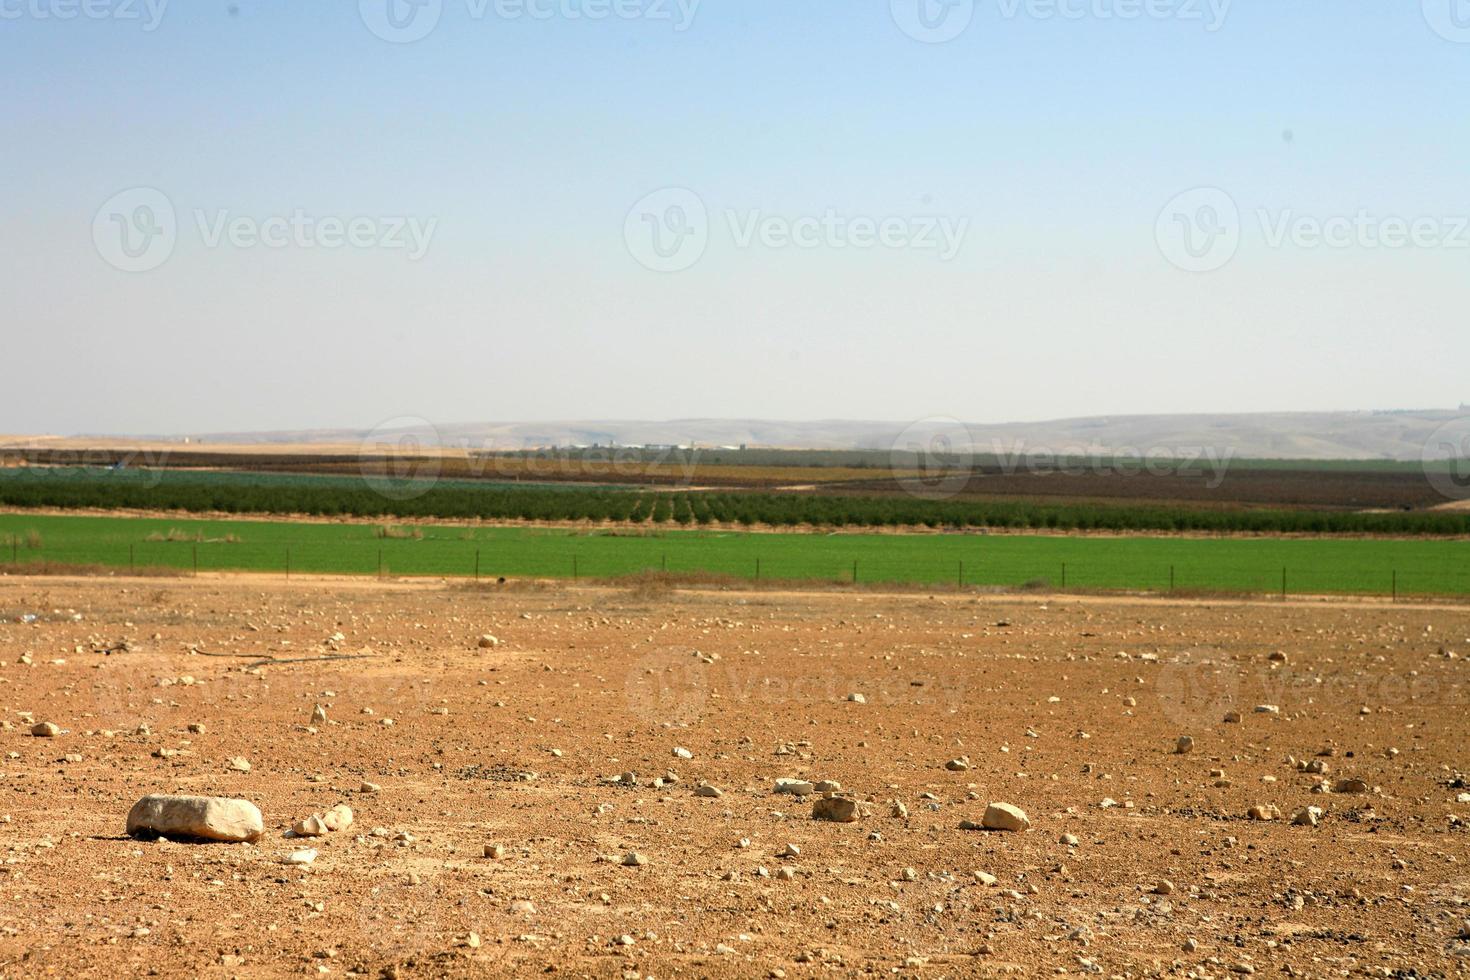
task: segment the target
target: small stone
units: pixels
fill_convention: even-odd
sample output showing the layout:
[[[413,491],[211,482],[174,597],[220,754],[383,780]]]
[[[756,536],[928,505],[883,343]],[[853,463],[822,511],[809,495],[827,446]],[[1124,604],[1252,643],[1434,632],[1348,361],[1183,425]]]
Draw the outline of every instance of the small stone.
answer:
[[[291,829],[296,836],[303,837],[316,837],[325,836],[328,830],[321,816],[314,814],[295,822]]]
[[[1024,811],[1010,803],[994,802],[987,807],[982,819],[984,829],[1016,832],[1024,831],[1030,827],[1029,819]]]
[[[482,942],[481,938],[476,932],[469,932],[464,941],[464,945],[471,949],[476,949],[480,947]]]
[[[786,778],[777,778],[774,793],[802,796],[812,795],[815,791],[814,784],[808,781]]]
[[[795,870],[789,867],[782,867],[776,871],[775,876],[778,880],[787,881],[793,881],[796,875]]]
[[[789,858],[800,857],[800,852],[799,847],[793,843],[788,843],[777,853],[776,857]]]
[[[366,794],[375,794],[381,791],[381,785],[367,781],[363,781],[359,788],[359,792]]]
[[[917,880],[917,873],[915,869],[911,867],[906,867],[901,871],[900,876],[901,880],[908,882],[913,882]]]
[[[682,747],[675,747],[672,752],[673,756],[682,760],[689,760],[693,758],[693,754],[689,749]]]
[[[987,887],[992,887],[998,884],[998,879],[995,875],[982,871],[976,871],[972,874],[978,882]]]
[[[190,734],[201,735],[206,733],[206,726],[200,723],[191,723],[187,726],[187,730]]]
[[[1158,895],[1165,896],[1173,894],[1175,887],[1173,883],[1167,879],[1163,879],[1158,882],[1153,889],[1153,893]]]
[[[327,723],[327,718],[326,709],[321,704],[317,704],[314,709],[311,716],[311,724],[316,725],[321,725]]]
[[[900,801],[894,801],[891,810],[891,815],[897,818],[904,819],[908,817],[909,813],[908,809],[904,803]]]
[[[1279,810],[1273,805],[1258,804],[1249,808],[1246,815],[1248,819],[1258,821],[1269,821],[1277,819],[1280,815]]]
[[[628,852],[621,860],[621,865],[632,867],[641,867],[648,864],[648,859],[643,855],[637,852]]]
[[[1331,792],[1337,794],[1346,794],[1355,795],[1369,792],[1370,787],[1364,780],[1353,778],[1344,778],[1332,783]]]
[[[828,794],[840,791],[842,787],[839,782],[832,780],[817,781],[814,785],[814,791],[819,794]]]
[[[303,866],[311,864],[318,856],[318,850],[308,848],[294,851],[289,854],[282,860],[284,864],[296,866]]]
[[[58,736],[62,733],[60,727],[53,723],[47,722],[34,724],[31,730],[31,736],[49,738]]]
[[[503,859],[506,853],[504,847],[500,845],[490,845],[486,844],[483,849],[483,855],[485,858],[497,860]]]
[[[227,765],[229,769],[239,772],[249,772],[253,769],[251,763],[243,757],[234,757],[229,759]]]
[[[1062,835],[1059,842],[1068,847],[1075,847],[1079,845],[1079,839],[1074,835],[1068,833]]]
[[[493,635],[489,634],[485,634],[480,636],[477,642],[477,646],[481,649],[490,649],[498,647],[500,641]]]
[[[702,784],[696,788],[695,793],[697,797],[717,799],[723,797],[723,792],[714,786],[706,784]]]
[[[949,771],[958,772],[966,771],[971,767],[965,758],[951,760],[945,763],[944,768]]]
[[[1274,651],[1267,657],[1270,662],[1283,664],[1288,662],[1288,657],[1283,651]]]
[[[1223,721],[1226,723],[1240,723],[1242,719],[1241,713],[1237,711],[1230,711],[1225,714]]]
[[[1175,754],[1188,754],[1192,752],[1194,748],[1194,741],[1192,737],[1185,735],[1179,737],[1176,743]]]
[[[1253,709],[1256,714],[1279,715],[1280,711],[1279,706],[1271,704],[1262,704],[1257,706]]]
[[[322,815],[322,821],[328,831],[342,831],[351,826],[354,821],[354,814],[351,808],[345,803],[338,803]]]
[[[526,900],[518,900],[511,903],[511,911],[516,914],[531,915],[537,914],[537,909],[533,902]]]
[[[1309,806],[1296,811],[1291,818],[1291,826],[1308,826],[1313,827],[1317,826],[1324,812],[1320,807]]]
[[[262,815],[256,805],[244,800],[209,797],[150,795],[139,800],[130,810],[126,824],[127,833],[131,836],[150,833],[173,838],[189,838],[233,842],[247,842],[259,839],[264,832]]]
[[[813,805],[812,814],[813,819],[835,822],[856,822],[859,818],[859,812],[857,802],[853,799],[842,797],[828,797],[819,800]]]
[[[866,698],[863,694],[854,692],[849,694],[846,699],[848,702],[860,704],[866,704],[867,702]]]

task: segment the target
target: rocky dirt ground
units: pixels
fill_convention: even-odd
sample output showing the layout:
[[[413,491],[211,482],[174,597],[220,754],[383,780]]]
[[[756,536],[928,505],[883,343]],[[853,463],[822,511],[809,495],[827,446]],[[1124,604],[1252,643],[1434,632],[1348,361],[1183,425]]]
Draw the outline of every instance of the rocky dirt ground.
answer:
[[[1469,609],[1452,607],[1075,597],[692,592],[533,585],[475,590],[450,585],[238,578],[187,580],[0,580],[0,977],[353,975],[415,977],[547,973],[602,977],[1096,975],[1446,976],[1470,974],[1470,821]],[[130,806],[150,792],[249,799],[264,813],[265,836],[243,845],[131,839],[123,831]],[[856,823],[812,820],[814,798],[774,792],[777,780],[834,781],[860,806]],[[296,823],[345,802],[353,825],[302,841],[287,835]],[[1030,818],[1024,832],[968,830],[994,801],[1016,805]],[[1316,827],[1291,821],[1311,806],[1322,811]],[[309,847],[311,864],[283,863]]]

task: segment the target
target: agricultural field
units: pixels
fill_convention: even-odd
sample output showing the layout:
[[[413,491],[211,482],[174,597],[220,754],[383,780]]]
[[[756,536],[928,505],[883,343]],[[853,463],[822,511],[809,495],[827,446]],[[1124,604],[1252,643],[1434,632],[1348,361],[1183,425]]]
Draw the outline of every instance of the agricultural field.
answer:
[[[481,591],[456,584],[225,577],[167,580],[0,577],[0,977],[124,976],[442,978],[497,976],[661,977],[1276,976],[1463,977],[1469,952],[1470,774],[1466,769],[1470,619],[1464,606],[1334,602],[629,589],[557,582]],[[231,842],[202,843],[149,809],[128,834],[130,812],[157,793],[215,797],[238,822],[205,828]]]
[[[649,573],[771,582],[894,584],[942,588],[1059,588],[1089,590],[1397,595],[1470,595],[1470,541],[1453,539],[1107,536],[953,533],[912,534],[751,532],[662,528],[493,526],[440,523],[382,524],[362,522],[215,520],[0,513],[0,569],[37,570],[47,565],[103,567],[116,570],[239,571],[396,577],[610,579]]]
[[[446,479],[436,471],[348,476],[160,470],[37,467],[0,469],[0,506],[19,508],[82,508],[462,520],[619,522],[634,525],[848,528],[1012,529],[1470,536],[1470,512],[1442,510],[1346,510],[1174,504],[1138,500],[1108,503],[977,497],[938,482],[920,481],[882,493],[845,494],[804,491],[653,491],[564,483],[494,483]]]

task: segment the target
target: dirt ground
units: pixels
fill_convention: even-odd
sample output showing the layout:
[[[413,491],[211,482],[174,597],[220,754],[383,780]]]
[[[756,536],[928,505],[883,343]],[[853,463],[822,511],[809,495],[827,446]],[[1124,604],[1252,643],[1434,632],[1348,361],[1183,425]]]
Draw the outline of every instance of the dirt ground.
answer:
[[[1470,785],[1469,608],[1371,604],[985,596],[635,591],[558,585],[493,587],[245,578],[214,580],[0,579],[0,976],[455,976],[548,973],[601,977],[1176,975],[1470,976]],[[267,833],[255,845],[130,840],[123,831],[130,805],[156,792],[242,797],[261,807]],[[812,820],[813,801],[772,791],[778,777],[837,781],[864,811],[855,824]],[[304,843],[285,836],[294,822],[342,801],[356,811],[354,826]],[[959,829],[999,800],[1024,809],[1031,829],[1018,833]],[[1366,792],[1312,792],[1344,779],[1362,779]],[[281,863],[303,845],[320,853],[307,867]],[[1308,805],[1323,809],[1318,827],[1290,823]],[[1247,819],[1255,805],[1277,807],[1279,820]],[[61,727],[56,738],[31,735],[45,721]]]

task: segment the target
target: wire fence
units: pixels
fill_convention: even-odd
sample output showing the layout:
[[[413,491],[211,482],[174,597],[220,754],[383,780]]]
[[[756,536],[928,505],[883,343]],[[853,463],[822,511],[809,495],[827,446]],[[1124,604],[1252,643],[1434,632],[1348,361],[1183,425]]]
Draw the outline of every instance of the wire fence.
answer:
[[[759,535],[734,537],[711,546],[710,539],[674,540],[616,536],[543,535],[503,543],[448,538],[397,540],[355,539],[258,543],[215,539],[123,542],[110,540],[28,544],[21,538],[1,539],[0,573],[22,574],[73,567],[100,567],[120,574],[250,572],[295,575],[340,574],[383,577],[439,577],[471,580],[526,579],[602,580],[648,573],[726,578],[768,583],[799,582],[870,585],[1166,593],[1241,593],[1282,595],[1352,594],[1389,597],[1470,595],[1470,562],[1445,561],[1426,568],[1397,568],[1387,564],[1354,566],[1337,563],[1282,565],[1265,559],[1205,558],[1163,562],[1136,555],[1102,553],[1098,558],[1055,560],[1019,549],[998,553],[980,543],[961,557],[924,555],[922,548],[887,554],[870,539],[849,548],[839,539],[819,538],[823,546],[802,548],[799,541],[766,542]]]

